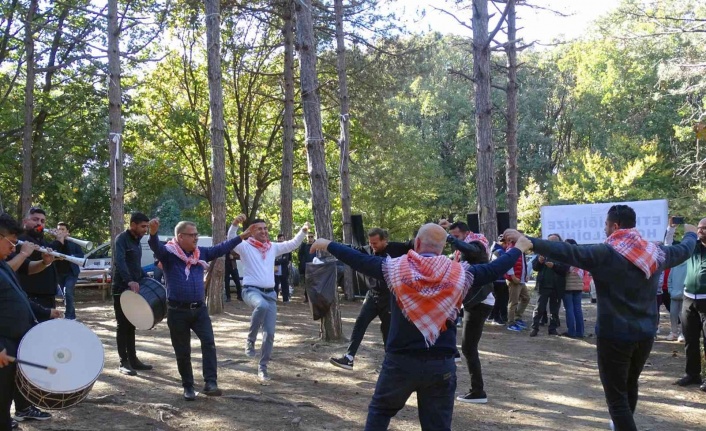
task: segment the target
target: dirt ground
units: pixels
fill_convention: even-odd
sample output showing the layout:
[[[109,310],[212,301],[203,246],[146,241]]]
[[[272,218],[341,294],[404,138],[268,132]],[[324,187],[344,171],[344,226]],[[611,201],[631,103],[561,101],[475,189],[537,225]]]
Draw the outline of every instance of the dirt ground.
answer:
[[[341,355],[347,344],[329,344],[318,341],[319,325],[312,320],[308,307],[297,295],[290,304],[279,306],[276,341],[270,370],[273,380],[269,386],[260,385],[256,379],[256,359],[245,356],[244,348],[250,310],[244,303],[235,301],[225,305],[225,313],[213,318],[219,361],[219,385],[224,391],[224,397],[206,397],[200,393],[195,402],[184,401],[166,323],[162,322],[152,331],[137,331],[138,354],[143,361],[155,365],[154,370],[130,377],[119,374],[114,335],[115,322],[111,303],[101,301],[94,291],[79,291],[78,318],[100,336],[105,348],[105,366],[88,399],[75,407],[53,412],[54,419],[41,423],[21,423],[22,430],[291,430],[362,430],[383,355],[383,348],[377,320],[370,325],[352,372],[333,367],[328,362],[329,357]],[[497,326],[486,325],[480,348],[489,403],[484,405],[455,403],[453,430],[560,430],[584,431],[608,429],[608,416],[595,361],[595,336],[580,340],[546,336],[546,327],[537,338],[529,338],[528,332],[514,333]],[[640,397],[636,418],[639,431],[706,429],[706,394],[693,387],[684,390],[670,384],[683,373],[683,344],[664,341],[664,334],[668,333],[668,316],[663,312],[661,331],[641,380]],[[418,430],[416,399],[413,395],[405,408],[391,421],[390,430]],[[341,304],[345,335],[350,335],[360,302]],[[587,333],[592,335],[595,321],[595,306],[586,299],[584,303]],[[458,394],[468,389],[470,380],[465,364],[458,367]],[[193,349],[194,375],[200,380],[201,366],[198,340],[194,336]]]

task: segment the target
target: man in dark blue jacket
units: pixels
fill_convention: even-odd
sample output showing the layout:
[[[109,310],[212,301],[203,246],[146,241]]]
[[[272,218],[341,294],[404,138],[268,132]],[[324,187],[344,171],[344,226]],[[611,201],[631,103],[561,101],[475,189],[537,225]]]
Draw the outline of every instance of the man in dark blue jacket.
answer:
[[[658,325],[659,316],[654,297],[661,272],[686,260],[696,245],[696,227],[686,224],[683,243],[673,246],[658,246],[641,238],[636,226],[636,215],[633,209],[625,205],[614,205],[609,209],[605,223],[606,243],[592,246],[580,245],[531,238],[533,248],[536,253],[572,266],[591,272],[596,286],[597,302],[597,318],[596,327],[598,368],[614,429],[618,431],[637,431],[633,416],[638,400],[638,380],[653,345]],[[517,231],[509,230],[503,236],[511,241],[520,235]]]
[[[529,248],[530,242],[524,238],[519,239],[515,249],[509,249],[506,255],[489,264],[469,266],[465,263],[454,262],[442,255],[446,240],[446,232],[440,225],[428,224],[421,227],[414,241],[414,250],[397,259],[367,255],[344,245],[320,238],[312,246],[313,251],[326,250],[355,270],[384,281],[392,293],[390,297],[391,319],[385,357],[368,413],[365,431],[387,430],[390,420],[404,405],[413,392],[417,392],[419,417],[422,430],[450,430],[456,385],[456,366],[454,360],[456,349],[456,327],[454,323],[460,307],[467,294],[473,296],[481,286],[491,282],[500,274],[510,269],[521,254],[521,249]]]
[[[15,220],[3,213],[0,217],[0,430],[4,431],[16,428],[18,423],[11,419],[10,407],[14,398],[16,412],[15,416],[18,421],[31,420],[46,420],[51,418],[50,414],[43,412],[32,406],[17,389],[15,377],[16,366],[9,357],[16,357],[18,347],[23,336],[36,324],[38,318],[44,320],[60,317],[61,313],[54,309],[47,309],[29,300],[26,294],[21,287],[15,273],[5,260],[14,252],[18,234],[22,232]]]
[[[55,260],[55,265],[58,278],[58,284],[61,289],[65,299],[65,319],[76,319],[74,296],[74,289],[80,273],[80,268],[75,264],[66,260]],[[52,249],[58,252],[71,256],[83,258],[84,254],[82,249],[79,245],[72,242],[67,239],[70,235],[68,224],[64,222],[58,222],[56,232],[56,239],[51,245]]]

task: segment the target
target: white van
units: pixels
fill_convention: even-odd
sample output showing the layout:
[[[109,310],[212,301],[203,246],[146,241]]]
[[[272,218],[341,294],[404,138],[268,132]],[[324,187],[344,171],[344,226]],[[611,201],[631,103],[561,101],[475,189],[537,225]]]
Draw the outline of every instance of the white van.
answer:
[[[106,242],[97,247],[86,254],[86,262],[84,268],[86,270],[104,269],[111,267],[112,257],[111,246],[110,242]],[[148,244],[149,235],[145,235],[141,239],[140,243],[142,251],[142,257],[141,266],[147,273],[155,270],[154,262],[155,260],[153,253]],[[197,246],[206,247],[213,246],[212,237],[199,237]],[[158,235],[161,242],[168,241],[173,237],[169,236]]]

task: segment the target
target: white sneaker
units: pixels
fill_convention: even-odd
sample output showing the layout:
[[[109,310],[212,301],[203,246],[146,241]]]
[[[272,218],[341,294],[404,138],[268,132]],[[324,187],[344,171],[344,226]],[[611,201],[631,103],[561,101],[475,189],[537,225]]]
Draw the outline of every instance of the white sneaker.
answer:
[[[268,385],[271,380],[271,378],[268,373],[267,370],[259,370],[258,373],[258,380],[259,380],[261,384]]]
[[[677,335],[675,333],[671,332],[665,337],[666,341],[675,341],[677,339]]]
[[[615,427],[613,422],[611,419],[610,422],[609,421],[611,431],[615,431]]]
[[[683,334],[679,334],[678,338],[678,342],[682,343],[686,342],[685,341]]]

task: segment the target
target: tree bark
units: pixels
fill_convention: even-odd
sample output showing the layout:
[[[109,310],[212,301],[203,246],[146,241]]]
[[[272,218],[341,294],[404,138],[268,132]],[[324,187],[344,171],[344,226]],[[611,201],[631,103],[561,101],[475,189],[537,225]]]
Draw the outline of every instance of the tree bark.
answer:
[[[124,230],[124,196],[122,134],[123,128],[121,110],[121,100],[122,96],[121,83],[121,73],[119,43],[121,30],[119,26],[117,0],[108,0],[107,28],[108,34],[108,59],[109,77],[108,90],[109,112],[109,128],[108,143],[110,156],[109,165],[110,176],[111,218],[110,230],[111,238],[111,246],[114,251],[114,239]]]
[[[494,162],[494,145],[492,139],[492,114],[490,63],[490,36],[488,30],[489,17],[488,12],[488,0],[473,0],[473,15],[472,19],[473,35],[473,75],[475,91],[475,109],[477,160],[477,175],[476,179],[478,199],[478,208],[480,231],[488,238],[493,239],[497,237],[496,200]]]
[[[294,151],[294,39],[293,5],[292,0],[282,0],[282,5],[284,49],[284,69],[283,73],[284,85],[283,141],[281,189],[280,233],[285,235],[285,239],[291,239],[293,232],[293,173]]]
[[[304,118],[307,155],[307,164],[312,194],[314,218],[317,237],[322,238],[333,239],[328,183],[328,178],[325,165],[325,142],[323,138],[319,94],[318,90],[316,42],[314,36],[314,32],[311,0],[300,0],[295,3],[295,7],[297,22],[297,40],[300,62],[300,80]],[[343,340],[341,319],[337,293],[335,300],[326,316],[321,319],[321,329],[322,339],[328,341]]]
[[[212,180],[211,186],[212,204],[212,227],[213,243],[218,244],[226,239],[225,166],[225,156],[224,139],[225,129],[223,99],[221,61],[220,0],[205,0],[206,23],[207,33],[208,76],[211,118],[211,158]],[[224,284],[224,259],[220,258],[213,264],[207,299],[208,308],[211,315],[223,312],[222,291]]]
[[[507,78],[507,131],[506,135],[507,143],[506,177],[507,187],[507,206],[509,214],[509,221],[510,227],[517,228],[518,183],[517,152],[517,126],[518,122],[517,99],[518,94],[517,71],[516,14],[515,6],[516,0],[508,0],[507,5],[508,10],[507,17],[507,31],[508,43],[506,47],[508,73]]]
[[[31,0],[30,2],[25,21],[25,35],[24,42],[26,54],[26,73],[25,92],[24,115],[23,137],[22,154],[22,181],[20,203],[20,219],[27,213],[32,204],[33,162],[33,135],[34,101],[35,69],[33,24],[33,20],[38,7],[38,0]]]
[[[347,244],[352,244],[351,199],[349,169],[350,155],[349,142],[350,144],[349,121],[350,117],[346,69],[346,51],[343,24],[343,0],[335,0],[334,5],[336,28],[337,58],[337,70],[339,85],[339,94],[340,112],[339,116],[340,128],[339,146],[340,152],[340,163],[339,167],[342,216],[343,242]],[[345,297],[349,300],[354,300],[353,275],[352,269],[345,265],[344,288]]]

